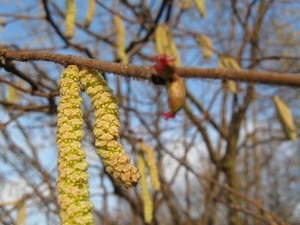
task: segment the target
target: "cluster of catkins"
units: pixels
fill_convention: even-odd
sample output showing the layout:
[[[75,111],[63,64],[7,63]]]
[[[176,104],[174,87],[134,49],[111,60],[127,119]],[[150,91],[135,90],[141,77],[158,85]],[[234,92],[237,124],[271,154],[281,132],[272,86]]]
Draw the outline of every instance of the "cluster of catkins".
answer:
[[[75,66],[68,66],[62,73],[59,85],[60,89],[60,97],[58,109],[57,124],[58,165],[58,198],[61,208],[61,216],[62,224],[93,224],[92,210],[93,206],[89,200],[88,181],[89,177],[87,171],[88,165],[85,159],[86,155],[85,151],[81,147],[81,140],[84,134],[82,129],[83,121],[83,114],[80,108],[82,100],[80,96],[80,81],[85,88],[87,94],[91,99],[94,110],[95,122],[94,133],[96,140],[97,153],[99,154],[106,169],[109,174],[126,188],[136,186],[141,177],[136,167],[130,164],[130,158],[123,149],[121,145],[118,141],[119,123],[117,100],[100,73],[94,70],[80,70]]]
[[[95,145],[105,167],[107,172],[117,181],[126,187],[126,188],[136,186],[141,177],[137,168],[130,163],[130,158],[123,149],[122,145],[118,142],[118,135],[120,126],[117,101],[113,93],[100,73],[94,70],[79,70],[76,66],[70,65],[62,73],[59,85],[60,89],[60,97],[58,109],[57,124],[58,168],[58,198],[61,208],[61,219],[63,225],[74,224],[93,224],[92,210],[93,206],[89,199],[88,180],[89,176],[87,172],[88,165],[85,159],[86,155],[85,151],[81,148],[81,140],[84,134],[82,129],[83,121],[83,114],[80,107],[82,100],[80,96],[80,83],[83,85],[87,94],[90,98],[93,106],[95,119],[93,132],[96,140]],[[157,72],[157,77],[161,79],[166,86],[167,89],[170,112],[164,114],[165,119],[174,118],[176,113],[182,108],[185,102],[185,91],[184,84],[181,78],[175,74],[175,69],[174,58],[171,58],[166,55],[162,55],[153,59],[157,64],[153,67]],[[153,150],[141,141],[138,159],[138,164],[142,177],[141,185],[144,207],[145,222],[152,222],[153,205],[148,188],[146,177],[146,166],[150,174],[153,188],[158,191],[160,187],[157,170],[155,163]]]

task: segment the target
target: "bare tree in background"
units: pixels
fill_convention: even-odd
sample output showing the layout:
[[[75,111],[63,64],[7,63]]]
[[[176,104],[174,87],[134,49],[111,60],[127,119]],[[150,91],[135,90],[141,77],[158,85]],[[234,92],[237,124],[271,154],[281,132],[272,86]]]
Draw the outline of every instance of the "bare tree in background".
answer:
[[[298,141],[288,141],[283,132],[277,117],[272,97],[276,94],[286,101],[293,114],[296,128],[300,122],[299,99],[299,90],[295,88],[235,82],[236,92],[231,89],[229,80],[185,79],[187,92],[187,104],[173,120],[165,121],[160,114],[168,110],[166,93],[163,85],[155,85],[151,81],[126,78],[101,71],[118,98],[121,124],[120,140],[136,165],[138,142],[141,138],[155,150],[161,187],[160,191],[150,190],[154,208],[152,224],[254,224],[297,224],[300,219],[299,207],[300,163]],[[112,19],[118,14],[122,20],[126,33],[125,51],[130,64],[141,65],[153,65],[150,58],[157,54],[155,47],[155,29],[162,23],[167,24],[172,31],[180,57],[181,67],[219,67],[225,57],[233,59],[242,70],[279,73],[299,76],[299,19],[300,1],[296,0],[220,0],[206,1],[206,17],[202,18],[193,0],[188,8],[188,0],[134,1],[96,1],[95,17],[87,28],[84,24],[88,1],[77,1],[77,17],[74,37],[70,39],[66,38],[64,30],[65,5],[55,0],[35,1],[0,1],[1,49],[59,53],[114,62],[120,62],[117,46],[117,31]],[[54,63],[30,61],[25,63],[11,61],[0,64],[1,105],[0,180],[0,224],[20,224],[21,210],[25,208],[27,224],[59,224],[56,182],[56,117],[59,92],[58,83],[63,66]],[[140,187],[125,189],[114,181],[106,172],[94,148],[92,107],[85,94],[82,94],[85,126],[84,148],[87,152],[89,165],[91,199],[94,205],[95,224],[144,224],[143,206]],[[212,51],[212,59],[205,58],[204,48],[199,45],[199,37],[206,37],[214,44],[205,51]]]

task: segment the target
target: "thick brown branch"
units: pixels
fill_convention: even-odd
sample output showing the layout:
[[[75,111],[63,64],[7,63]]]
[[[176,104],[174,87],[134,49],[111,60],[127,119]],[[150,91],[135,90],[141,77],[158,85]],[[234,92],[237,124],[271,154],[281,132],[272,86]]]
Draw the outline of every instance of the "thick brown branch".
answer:
[[[101,72],[105,72],[117,74],[127,77],[145,79],[151,79],[149,78],[157,72],[150,66],[144,66],[126,65],[117,63],[101,61],[99,60],[68,55],[65,55],[47,52],[21,51],[15,51],[8,49],[2,49],[0,52],[0,57],[4,58],[7,60],[24,61],[49,61],[58,63],[64,66],[71,65],[76,65],[82,68],[87,68],[96,69]],[[264,72],[229,70],[214,68],[198,68],[182,67],[176,69],[176,73],[180,76],[186,78],[199,78],[222,79],[229,79],[244,82],[250,82],[262,84],[267,84],[289,86],[300,87],[300,76],[298,76],[287,74],[280,74]]]

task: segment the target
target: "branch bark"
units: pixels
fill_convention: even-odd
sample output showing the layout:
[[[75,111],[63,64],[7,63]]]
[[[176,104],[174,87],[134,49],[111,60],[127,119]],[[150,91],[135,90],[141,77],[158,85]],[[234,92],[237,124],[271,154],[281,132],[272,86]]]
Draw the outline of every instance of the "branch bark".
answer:
[[[23,51],[15,51],[8,49],[2,49],[0,52],[0,58],[2,62],[0,62],[0,67],[4,67],[3,59],[6,61],[20,61],[24,62],[29,61],[48,61],[60,64],[64,66],[71,65],[77,65],[77,67],[95,69],[104,72],[112,73],[127,77],[141,79],[150,79],[152,75],[156,75],[156,72],[152,66],[144,66],[126,65],[118,63],[109,62],[93,59],[76,56],[59,54],[47,52]],[[257,83],[262,84],[300,87],[300,76],[281,73],[281,74],[265,72],[244,71],[220,69],[216,68],[203,68],[182,67],[176,68],[176,72],[180,77],[187,78],[198,78],[221,79],[228,79],[236,81]]]

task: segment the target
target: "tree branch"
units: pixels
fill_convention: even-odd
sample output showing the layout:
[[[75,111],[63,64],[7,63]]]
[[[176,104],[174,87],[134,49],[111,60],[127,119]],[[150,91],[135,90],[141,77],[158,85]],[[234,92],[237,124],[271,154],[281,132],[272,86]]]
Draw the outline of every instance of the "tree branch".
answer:
[[[146,79],[150,79],[152,75],[156,75],[156,72],[152,66],[144,66],[126,65],[117,63],[109,62],[69,55],[65,55],[47,52],[23,51],[15,51],[8,49],[2,49],[0,52],[0,59],[3,58],[7,61],[13,60],[25,62],[26,61],[48,61],[60,64],[64,66],[71,65],[77,65],[77,67],[95,69],[104,72],[112,73],[131,78]],[[282,73],[282,74],[263,72],[246,71],[230,70],[214,68],[203,68],[181,67],[176,69],[176,73],[183,78],[197,78],[224,79],[229,79],[244,82],[250,82],[262,84],[276,85],[300,87],[300,76],[291,75]]]

